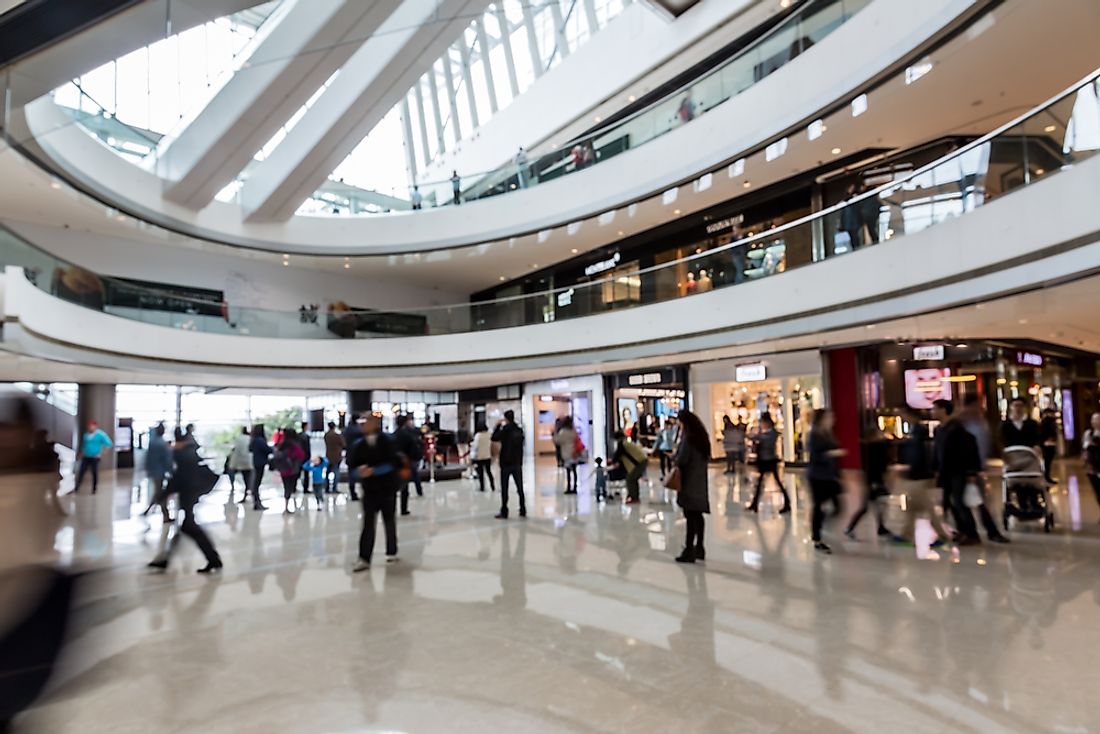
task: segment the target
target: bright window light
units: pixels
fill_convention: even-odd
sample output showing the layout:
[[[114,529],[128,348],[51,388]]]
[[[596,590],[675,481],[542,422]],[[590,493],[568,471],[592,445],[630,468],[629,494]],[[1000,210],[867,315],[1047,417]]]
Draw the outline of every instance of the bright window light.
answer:
[[[769,145],[765,150],[765,157],[766,161],[772,161],[782,156],[787,151],[788,145],[788,138],[785,137]]]
[[[744,174],[745,168],[745,159],[741,158],[731,164],[728,169],[728,174],[729,178],[735,178]]]
[[[824,131],[824,125],[823,120],[817,119],[810,123],[807,130],[808,139],[812,141],[820,138]]]
[[[866,94],[861,94],[853,100],[851,104],[852,116],[856,118],[868,110],[868,99]]]

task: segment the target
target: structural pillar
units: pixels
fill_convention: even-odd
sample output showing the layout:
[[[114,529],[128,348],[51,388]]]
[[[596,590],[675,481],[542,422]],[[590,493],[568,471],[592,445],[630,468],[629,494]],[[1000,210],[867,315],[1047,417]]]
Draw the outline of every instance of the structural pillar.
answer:
[[[861,451],[861,441],[862,431],[859,401],[859,376],[856,349],[849,347],[826,352],[826,365],[827,369],[826,382],[828,390],[827,407],[831,408],[835,417],[834,433],[838,443],[846,452],[840,463],[844,469],[858,469],[862,468]]]
[[[538,36],[534,22],[534,14],[529,3],[522,3],[524,25],[528,38],[528,45],[532,60],[533,71],[536,78],[540,77],[544,71],[541,58],[538,42]]]
[[[476,35],[481,53],[484,74],[488,91],[488,97],[491,114],[495,114],[498,110],[498,103],[491,61],[490,47],[482,18],[478,18],[474,23]]]
[[[105,433],[114,441],[117,420],[116,413],[116,384],[79,384],[77,400],[77,439],[78,453],[81,448],[80,442],[89,422],[94,420]],[[113,448],[101,457],[100,469],[114,469],[116,465],[116,450]]]
[[[450,52],[450,48],[442,56],[445,87],[449,103],[449,107],[455,144],[458,145],[462,140],[462,132],[458,109],[458,102],[452,67],[452,62]]]
[[[501,34],[501,41],[503,48],[506,62],[506,66],[510,87],[513,97],[518,97],[520,93],[511,40],[511,31],[507,17],[503,7],[503,3],[497,1],[495,10]]]

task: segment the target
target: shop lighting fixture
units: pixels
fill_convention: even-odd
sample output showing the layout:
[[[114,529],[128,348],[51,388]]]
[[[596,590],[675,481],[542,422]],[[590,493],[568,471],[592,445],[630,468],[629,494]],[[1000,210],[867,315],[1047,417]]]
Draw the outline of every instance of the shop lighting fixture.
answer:
[[[833,147],[835,148],[832,148],[831,152],[833,155],[837,155],[841,153],[841,148],[837,147]]]
[[[743,188],[747,189],[751,187],[751,182],[747,181],[746,180],[743,184]]]
[[[681,210],[679,209],[675,209],[674,212],[675,215],[679,215],[681,214]]]
[[[977,380],[977,375],[959,375],[957,376],[951,376],[942,379],[946,382],[957,383],[973,382]]]
[[[506,276],[501,275],[500,277],[499,275],[499,281],[503,282],[504,281],[506,280]]]
[[[1057,129],[1056,125],[1050,124],[1052,125],[1047,125],[1044,129],[1044,131],[1048,133],[1053,132]]]
[[[61,188],[60,184],[56,181],[52,181],[49,186],[54,189],[59,189]]]
[[[600,116],[596,116],[593,120],[597,123],[601,123],[602,121],[602,117]]]
[[[571,251],[572,254],[578,254],[579,250],[576,248],[572,248]]]
[[[1045,173],[1045,169],[1041,168],[1037,168],[1035,171],[1035,175],[1039,175],[1040,176],[1044,174]]]
[[[636,101],[636,97],[634,95],[630,95],[628,98],[629,103],[630,102],[632,102]]]

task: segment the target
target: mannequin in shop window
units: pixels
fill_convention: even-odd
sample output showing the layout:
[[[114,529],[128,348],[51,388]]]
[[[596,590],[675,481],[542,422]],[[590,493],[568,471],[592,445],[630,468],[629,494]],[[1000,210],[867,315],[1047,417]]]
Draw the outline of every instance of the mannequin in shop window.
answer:
[[[695,294],[698,290],[699,285],[697,281],[694,273],[687,273],[687,280],[685,290],[686,295],[690,295]]]
[[[699,293],[710,292],[713,288],[713,282],[706,269],[700,271],[700,276],[697,282],[697,290]]]

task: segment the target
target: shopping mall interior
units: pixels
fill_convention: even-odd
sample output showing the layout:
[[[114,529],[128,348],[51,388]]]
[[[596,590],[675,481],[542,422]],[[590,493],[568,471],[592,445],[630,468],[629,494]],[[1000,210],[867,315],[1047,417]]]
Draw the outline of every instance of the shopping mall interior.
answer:
[[[1087,658],[1100,643],[1100,330],[1100,232],[1100,1],[1065,0],[0,0],[0,732],[867,732],[1100,732],[1099,671]]]

